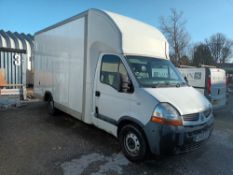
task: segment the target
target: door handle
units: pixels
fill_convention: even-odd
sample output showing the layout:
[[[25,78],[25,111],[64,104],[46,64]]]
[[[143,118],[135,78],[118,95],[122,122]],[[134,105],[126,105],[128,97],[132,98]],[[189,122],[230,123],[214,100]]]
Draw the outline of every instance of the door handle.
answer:
[[[101,91],[96,91],[95,94],[96,97],[99,97],[101,93],[99,92]]]

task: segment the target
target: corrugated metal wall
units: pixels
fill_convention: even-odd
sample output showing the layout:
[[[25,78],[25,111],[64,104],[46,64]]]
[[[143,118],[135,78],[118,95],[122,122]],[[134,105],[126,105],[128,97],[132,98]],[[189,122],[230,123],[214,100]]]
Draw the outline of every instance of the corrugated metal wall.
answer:
[[[12,85],[16,84],[20,84],[24,86],[31,84],[33,84],[32,59],[33,38],[32,36],[28,34],[28,35],[22,33],[20,34],[16,32],[14,33],[7,31],[9,32],[5,32],[2,30],[0,30],[0,73],[1,71],[0,78],[0,86],[3,86],[5,84]]]
[[[24,72],[23,71],[23,67],[26,67],[22,64],[24,64],[23,60],[25,60],[25,54],[23,53],[8,51],[0,51],[0,69],[2,70],[5,81],[4,83],[7,84],[25,84],[23,76],[22,76]],[[26,74],[25,75],[26,77]],[[26,78],[25,79],[26,81]]]

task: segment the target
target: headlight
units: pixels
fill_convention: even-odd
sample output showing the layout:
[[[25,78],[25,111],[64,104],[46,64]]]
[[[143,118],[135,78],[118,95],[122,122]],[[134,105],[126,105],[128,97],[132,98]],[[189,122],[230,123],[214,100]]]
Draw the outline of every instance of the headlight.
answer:
[[[182,121],[180,115],[176,109],[171,105],[167,103],[159,103],[156,107],[152,115],[151,120],[151,121],[163,124],[178,126],[180,126],[182,125]]]
[[[210,117],[209,116],[212,112],[212,105],[210,103],[208,109],[203,112],[206,118]]]

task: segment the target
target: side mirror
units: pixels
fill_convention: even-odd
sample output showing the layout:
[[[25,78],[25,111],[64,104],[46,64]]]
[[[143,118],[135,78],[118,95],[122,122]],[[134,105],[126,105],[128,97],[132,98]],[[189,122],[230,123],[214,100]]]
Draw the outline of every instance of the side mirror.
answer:
[[[131,81],[128,76],[129,75],[126,75],[120,74],[120,91],[123,92],[127,93],[128,92],[132,92],[133,90],[132,82]]]

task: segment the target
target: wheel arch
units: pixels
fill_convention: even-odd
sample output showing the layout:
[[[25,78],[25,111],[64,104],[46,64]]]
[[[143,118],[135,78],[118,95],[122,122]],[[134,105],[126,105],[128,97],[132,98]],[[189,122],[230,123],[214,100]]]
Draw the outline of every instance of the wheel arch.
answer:
[[[52,93],[50,91],[46,91],[44,94],[44,98],[43,99],[44,101],[48,101],[52,98],[53,99]]]
[[[117,132],[117,136],[119,136],[119,133],[122,127],[128,124],[131,124],[136,126],[141,130],[145,137],[146,137],[145,133],[143,127],[144,129],[144,125],[138,120],[132,117],[128,116],[125,116],[121,117],[118,121],[117,127],[118,125]]]
[[[119,119],[121,120],[118,121],[117,136],[119,139],[120,130],[125,126],[130,124],[137,127],[141,132],[144,137],[146,143],[148,154],[148,156],[151,152],[151,148],[150,145],[148,141],[148,138],[144,129],[144,125],[145,126],[143,123],[136,119],[132,117],[126,116],[123,117]]]

